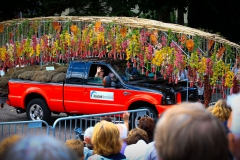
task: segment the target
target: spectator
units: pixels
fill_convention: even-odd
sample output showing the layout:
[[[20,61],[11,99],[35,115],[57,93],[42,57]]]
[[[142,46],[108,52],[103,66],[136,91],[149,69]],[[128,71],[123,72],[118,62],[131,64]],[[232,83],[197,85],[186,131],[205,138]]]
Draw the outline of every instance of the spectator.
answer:
[[[116,160],[125,159],[126,157],[122,154],[120,153],[121,147],[120,133],[118,129],[115,124],[102,120],[96,124],[94,128],[92,140],[94,148],[93,149],[93,150],[95,154],[89,158],[89,160],[104,159],[112,159]]]
[[[144,160],[159,160],[156,149],[155,145],[155,141],[150,143],[147,145],[147,146]]]
[[[12,145],[13,145],[17,142],[22,138],[20,135],[14,135],[10,136],[6,138],[2,141],[1,140],[0,147],[0,158],[1,160],[5,158],[4,157],[6,153]]]
[[[126,124],[127,130],[128,132],[129,130],[129,121],[130,113],[126,111],[124,111],[123,115],[123,119],[125,126]]]
[[[212,112],[214,108],[214,106],[210,106],[206,108],[208,111],[212,113]]]
[[[229,147],[230,150],[235,159],[236,160],[240,160],[240,122],[240,106],[239,108],[240,100],[240,94],[235,94],[237,95],[231,95],[227,97],[227,103],[232,109],[232,111],[228,120],[227,127],[232,131],[228,133]]]
[[[170,108],[166,111],[158,122],[156,128],[156,133],[155,137],[157,153],[158,153],[159,159],[164,160],[220,160],[228,160],[228,146],[227,137],[223,127],[219,120],[205,109],[199,105],[195,103],[183,103],[181,104]]]
[[[149,141],[147,133],[143,130],[139,128],[134,128],[129,132],[126,142],[127,140],[127,145],[128,145],[125,150],[124,155],[128,158],[126,159],[135,160],[140,160],[140,159],[144,160],[146,150],[147,146],[147,144]]]
[[[92,138],[94,127],[89,127],[85,130],[84,135],[84,142],[86,145],[86,147],[84,147],[84,160],[86,160],[91,156],[93,155],[93,151]]]
[[[226,100],[222,99],[221,99],[219,100],[218,100],[216,104],[214,106],[212,112],[212,114],[218,118],[221,122],[223,122],[227,120],[228,120],[229,117],[231,112],[231,108],[227,106]]]
[[[113,122],[112,121],[111,117],[107,116],[103,116],[105,117],[101,117],[103,118],[101,119],[109,122]]]
[[[148,138],[149,138],[149,142],[152,142],[153,140],[153,134],[155,126],[155,122],[154,122],[153,118],[149,117],[142,117],[139,121],[139,125],[137,126],[147,132]]]
[[[84,160],[84,155],[83,151],[84,147],[84,143],[79,139],[69,139],[71,140],[67,140],[65,144],[67,146],[76,152],[79,158],[79,160]]]
[[[128,130],[125,124],[116,124],[116,125],[119,130],[120,134],[120,138],[122,141],[122,147],[120,153],[124,154],[125,149],[127,145],[126,139],[127,137]]]
[[[235,159],[236,160],[240,160],[240,137],[230,132],[229,131],[228,136],[229,148],[231,152]],[[231,128],[232,122],[232,114],[231,114],[229,119],[228,122],[228,127]]]
[[[0,160],[18,160],[16,159],[23,160],[55,160],[53,159],[62,160],[78,160],[78,157],[76,153],[61,142],[49,136],[27,136],[15,143],[15,145],[12,145],[10,149],[7,151],[6,156],[5,158]]]

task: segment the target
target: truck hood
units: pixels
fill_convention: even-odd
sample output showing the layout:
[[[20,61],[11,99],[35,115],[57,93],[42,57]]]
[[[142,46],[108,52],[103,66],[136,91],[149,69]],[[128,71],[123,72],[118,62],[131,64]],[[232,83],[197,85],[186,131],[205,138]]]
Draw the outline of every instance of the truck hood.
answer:
[[[165,95],[170,93],[175,94],[173,93],[180,92],[188,90],[187,89],[187,81],[181,81],[176,84],[172,83],[168,83],[167,81],[160,79],[155,80],[147,79],[147,80],[131,82],[129,83],[127,83],[133,87],[128,86],[133,89],[144,90],[155,92],[161,93],[161,94]],[[188,88],[190,90],[196,88]]]

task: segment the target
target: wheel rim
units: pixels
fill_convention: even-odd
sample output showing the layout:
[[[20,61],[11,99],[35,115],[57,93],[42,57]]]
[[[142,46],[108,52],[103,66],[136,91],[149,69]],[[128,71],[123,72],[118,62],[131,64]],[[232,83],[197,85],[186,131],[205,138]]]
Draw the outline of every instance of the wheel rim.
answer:
[[[32,120],[42,120],[43,116],[43,111],[40,105],[36,104],[33,104],[30,108],[29,114]]]

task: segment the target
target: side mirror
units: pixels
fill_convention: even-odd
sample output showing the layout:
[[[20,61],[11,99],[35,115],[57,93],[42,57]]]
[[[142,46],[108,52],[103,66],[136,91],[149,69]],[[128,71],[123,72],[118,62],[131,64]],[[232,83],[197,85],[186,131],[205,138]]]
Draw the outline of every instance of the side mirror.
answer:
[[[102,81],[103,86],[106,87],[111,87],[111,78],[109,76],[105,76]]]

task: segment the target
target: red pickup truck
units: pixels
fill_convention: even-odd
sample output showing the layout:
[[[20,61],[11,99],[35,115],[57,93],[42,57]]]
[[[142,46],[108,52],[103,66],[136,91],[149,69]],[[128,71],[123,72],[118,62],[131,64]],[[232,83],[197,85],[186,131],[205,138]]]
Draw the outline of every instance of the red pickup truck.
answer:
[[[59,113],[63,112],[69,114],[91,114],[120,111],[125,110],[132,110],[142,108],[147,108],[153,115],[156,118],[170,106],[183,101],[198,101],[198,93],[197,88],[191,88],[187,87],[187,82],[181,81],[177,84],[169,84],[160,75],[154,80],[152,72],[146,76],[139,73],[132,75],[126,72],[126,61],[90,60],[82,60],[80,61],[72,61],[69,65],[66,75],[65,81],[61,83],[46,83],[28,80],[14,79],[10,79],[8,83],[9,90],[7,104],[16,108],[18,113],[26,112],[27,118],[30,120],[44,120],[48,121],[51,117],[51,113]],[[104,79],[99,79],[96,75],[99,65],[102,69]]]

